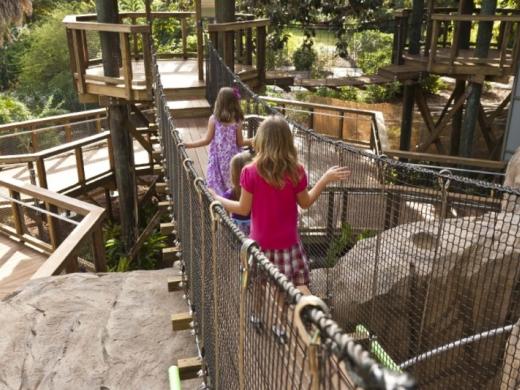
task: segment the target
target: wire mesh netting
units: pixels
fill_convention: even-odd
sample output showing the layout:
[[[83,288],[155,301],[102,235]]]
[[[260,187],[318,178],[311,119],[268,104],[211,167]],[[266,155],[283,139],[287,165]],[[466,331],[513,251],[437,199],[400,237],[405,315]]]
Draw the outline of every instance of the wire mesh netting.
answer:
[[[338,165],[351,167],[352,177],[346,182],[327,189],[311,209],[300,213],[300,235],[311,262],[311,291],[328,303],[333,319],[371,353],[372,357],[385,367],[410,372],[423,388],[499,388],[515,381],[514,367],[520,362],[515,346],[516,328],[520,313],[518,304],[520,244],[518,205],[520,194],[518,190],[457,176],[447,170],[437,171],[388,159],[321,135],[291,120],[300,160],[307,170],[310,183],[315,183],[329,166]],[[210,45],[208,64],[209,81],[208,98],[211,103],[221,87],[233,85],[240,88],[244,108],[248,114],[246,127],[252,135],[264,116],[281,114],[260,99],[226,67],[216,51]]]
[[[405,374],[388,370],[379,364],[331,319],[324,304],[304,297],[237,228],[220,205],[212,203],[212,198],[204,182],[198,175],[182,144],[182,140],[171,117],[161,83],[157,62],[155,62],[156,104],[159,133],[164,154],[168,185],[172,195],[172,216],[178,225],[178,237],[182,250],[182,267],[185,271],[187,296],[191,308],[194,312],[195,330],[203,359],[206,385],[216,388],[355,388],[385,388],[390,382],[394,388],[412,388],[414,382]],[[244,130],[252,136],[262,118],[254,115],[249,118]],[[318,139],[304,137],[297,141],[310,145]],[[341,155],[331,152],[328,158],[336,161]],[[259,109],[258,102],[249,101]]]

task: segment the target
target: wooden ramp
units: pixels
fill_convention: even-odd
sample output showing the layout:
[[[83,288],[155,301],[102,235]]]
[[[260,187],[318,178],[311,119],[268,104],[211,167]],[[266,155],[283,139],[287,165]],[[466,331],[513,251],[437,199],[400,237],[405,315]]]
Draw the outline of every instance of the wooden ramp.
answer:
[[[46,260],[47,256],[38,251],[29,248],[20,243],[14,241],[3,235],[0,235],[0,300],[17,289],[27,281]]]
[[[375,75],[352,77],[329,78],[313,79],[306,77],[300,77],[302,76],[301,72],[283,71],[268,71],[266,74],[266,83],[269,85],[275,85],[287,91],[292,86],[299,86],[307,89],[312,90],[322,87],[332,88],[347,87],[358,87],[362,88],[366,85],[375,84],[384,84],[393,81],[383,75]]]

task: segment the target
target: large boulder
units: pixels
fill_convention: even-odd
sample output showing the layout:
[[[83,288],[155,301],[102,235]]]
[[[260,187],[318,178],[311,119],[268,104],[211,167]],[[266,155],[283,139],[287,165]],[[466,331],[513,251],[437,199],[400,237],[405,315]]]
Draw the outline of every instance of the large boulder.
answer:
[[[470,216],[443,219],[438,216],[400,225],[382,232],[375,237],[360,241],[330,270],[313,270],[313,280],[320,281],[325,271],[329,273],[330,302],[334,317],[348,331],[355,332],[361,324],[375,336],[392,359],[398,364],[452,342],[516,322],[520,317],[518,294],[520,290],[520,198],[513,192],[507,190],[503,192],[501,211],[481,213],[477,208],[471,210]],[[502,362],[509,334],[505,333],[447,350],[412,365],[410,370],[418,378],[422,388],[498,388],[503,379]],[[505,185],[520,188],[520,148],[509,164]]]
[[[125,273],[93,274],[81,273],[41,279],[32,281],[21,290],[0,301],[0,357],[0,389],[168,389],[167,369],[180,358],[195,356],[196,352],[194,338],[187,332],[171,332],[170,314],[188,310],[181,293],[167,293],[167,279],[175,270],[169,269],[156,271],[140,271]]]

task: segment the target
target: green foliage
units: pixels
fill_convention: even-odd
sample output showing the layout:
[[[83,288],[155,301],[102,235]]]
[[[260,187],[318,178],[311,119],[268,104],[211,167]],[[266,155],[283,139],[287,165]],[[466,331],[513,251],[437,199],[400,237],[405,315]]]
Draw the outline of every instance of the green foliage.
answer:
[[[28,36],[29,45],[20,58],[21,70],[19,77],[19,93],[25,95],[31,106],[44,105],[49,96],[55,96],[56,100],[63,101],[63,106],[69,110],[76,110],[80,108],[75,90],[72,83],[72,77],[70,73],[68,48],[66,36],[62,23],[63,17],[73,11],[69,9],[59,9],[31,30]]]
[[[337,89],[333,89],[325,87],[319,87],[315,93],[318,96],[325,97],[329,97],[338,99],[342,99],[348,101],[358,101],[358,89],[354,87],[341,87]]]
[[[423,91],[430,94],[436,94],[442,89],[446,87],[445,83],[443,83],[439,76],[431,74],[430,73],[427,77],[422,80],[420,84]]]
[[[133,262],[125,255],[120,237],[121,235],[121,225],[108,223],[104,228],[105,249],[108,267],[110,271],[121,272],[137,269],[156,269],[159,265],[159,260],[161,257],[162,249],[166,247],[166,243],[167,237],[158,231],[152,232],[144,242]],[[155,213],[157,207],[152,205],[148,205],[141,208],[139,217],[141,228],[145,228]]]
[[[392,34],[383,33],[377,30],[367,30],[354,33],[348,44],[350,55],[365,74],[376,74],[380,67],[390,64],[391,60],[393,39]]]
[[[0,124],[8,123],[27,120],[31,118],[31,114],[29,110],[25,104],[14,97],[9,95],[0,93]]]
[[[366,86],[366,90],[365,101],[368,103],[375,103],[386,102],[391,100],[401,93],[401,85],[398,81],[386,84],[380,85],[374,84]]]
[[[311,69],[317,58],[317,52],[313,49],[311,44],[303,43],[293,54],[293,61],[296,71],[312,70]]]
[[[367,238],[375,236],[375,232],[370,230],[366,229],[359,233],[355,234],[351,225],[347,223],[344,223],[341,228],[340,234],[334,237],[331,242],[327,251],[326,256],[326,267],[333,267],[337,263],[338,259],[342,256],[359,241]]]

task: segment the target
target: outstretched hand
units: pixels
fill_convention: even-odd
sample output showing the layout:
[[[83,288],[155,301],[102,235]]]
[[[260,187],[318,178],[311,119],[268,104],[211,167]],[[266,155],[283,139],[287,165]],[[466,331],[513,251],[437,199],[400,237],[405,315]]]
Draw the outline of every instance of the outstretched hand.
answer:
[[[349,178],[351,175],[351,171],[349,168],[345,167],[333,166],[327,170],[323,176],[327,184],[332,182],[345,180]]]

